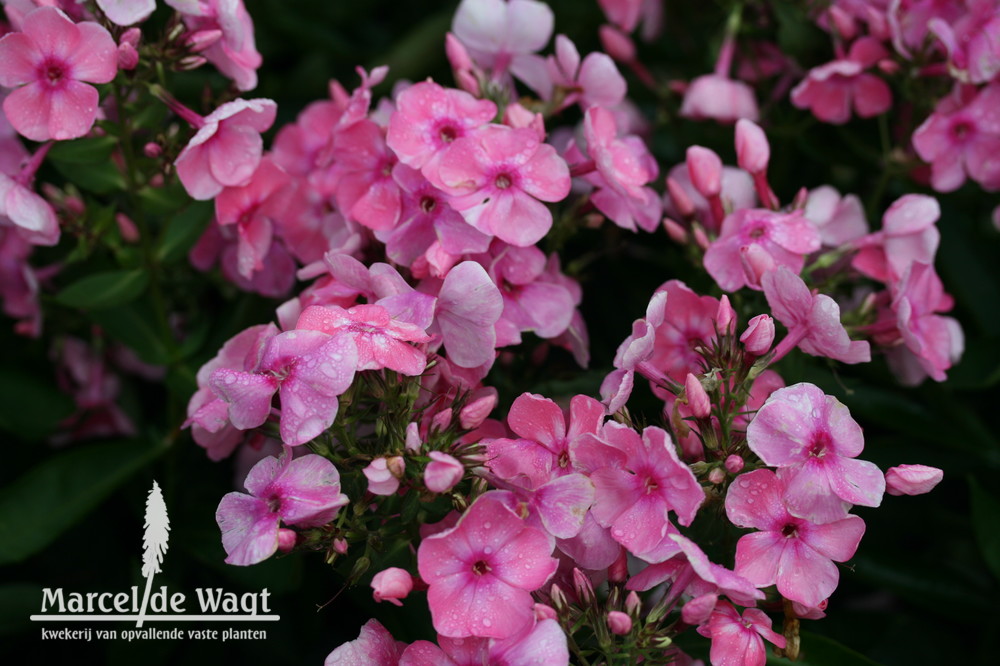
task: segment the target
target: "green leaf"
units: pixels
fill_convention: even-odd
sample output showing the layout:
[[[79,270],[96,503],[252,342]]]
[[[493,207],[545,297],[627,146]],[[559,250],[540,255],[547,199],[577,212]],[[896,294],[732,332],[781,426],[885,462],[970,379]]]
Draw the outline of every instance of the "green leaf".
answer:
[[[64,453],[55,454],[0,491],[0,565],[20,562],[43,549],[62,533],[92,510],[129,477],[166,450],[166,443],[153,444],[135,439],[86,445]]]
[[[31,373],[7,367],[0,369],[0,428],[16,435],[21,439],[30,440],[42,439],[53,432],[60,421],[70,415],[73,410],[73,400],[38,373]]]
[[[139,269],[127,271],[123,270],[96,273],[83,278],[61,291],[56,297],[56,301],[67,306],[91,310],[120,306],[137,298],[146,288],[149,278],[146,270]]]
[[[1000,579],[1000,501],[993,494],[986,491],[975,478],[970,476],[969,480],[972,517],[976,538],[983,556],[994,576]]]
[[[93,311],[89,313],[91,319],[102,327],[104,331],[136,352],[142,360],[153,365],[166,365],[170,358],[168,349],[158,333],[154,324],[155,314],[150,306],[142,300],[120,307]]]
[[[47,154],[47,159],[57,163],[77,165],[84,164],[94,164],[107,162],[110,158],[114,149],[118,143],[117,137],[110,135],[56,142]]]
[[[781,658],[768,654],[767,664],[794,666],[880,666],[876,662],[830,638],[808,632],[801,632],[800,657],[794,662],[786,658]]]
[[[78,162],[53,162],[57,170],[68,180],[84,190],[101,195],[109,194],[115,191],[125,190],[125,180],[114,160],[106,159],[107,160],[84,163]]]
[[[162,263],[170,263],[183,259],[202,233],[212,216],[214,209],[210,202],[196,202],[191,204],[172,217],[168,223],[157,250],[158,257]]]

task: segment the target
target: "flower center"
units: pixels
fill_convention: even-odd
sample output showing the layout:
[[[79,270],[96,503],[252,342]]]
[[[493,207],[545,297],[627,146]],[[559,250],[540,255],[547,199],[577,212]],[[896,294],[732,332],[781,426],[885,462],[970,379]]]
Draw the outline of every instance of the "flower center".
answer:
[[[510,175],[506,173],[501,173],[496,176],[494,183],[495,187],[502,190],[507,189],[512,186],[512,179]]]
[[[439,130],[439,138],[444,143],[451,143],[458,137],[458,133],[456,129],[450,125],[446,125]]]
[[[480,560],[475,562],[472,568],[472,572],[478,576],[481,576],[491,571],[491,568],[485,560]]]
[[[828,448],[832,442],[829,434],[825,432],[819,432],[814,434],[808,451],[810,456],[818,458],[824,457]]]
[[[659,486],[658,482],[652,477],[646,477],[644,484],[646,494],[650,494],[658,490]]]
[[[968,135],[972,133],[973,129],[972,125],[967,120],[960,120],[952,126],[951,130],[954,137],[959,140],[964,140]]]
[[[766,235],[766,229],[764,225],[757,225],[750,229],[748,233],[749,238],[754,239],[760,239]]]
[[[436,198],[429,196],[425,196],[420,199],[419,204],[420,208],[424,213],[429,214],[435,209],[436,205]]]
[[[792,538],[797,537],[797,526],[793,523],[789,523],[782,527],[781,533],[784,537],[788,538]]]
[[[54,87],[59,86],[66,75],[65,68],[62,63],[54,61],[48,61],[43,65],[42,72],[42,77],[49,85]]]

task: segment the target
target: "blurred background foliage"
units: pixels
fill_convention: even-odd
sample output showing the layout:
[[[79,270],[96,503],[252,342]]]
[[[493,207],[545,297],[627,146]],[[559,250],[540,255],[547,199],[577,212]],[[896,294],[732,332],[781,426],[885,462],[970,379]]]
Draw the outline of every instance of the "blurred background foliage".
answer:
[[[52,446],[50,439],[74,405],[58,388],[47,343],[14,336],[8,321],[0,326],[0,424],[5,450],[0,472],[0,663],[58,663],[159,664],[190,663],[321,663],[328,651],[355,637],[362,622],[377,616],[400,641],[431,637],[429,618],[418,600],[402,609],[373,603],[367,586],[343,589],[341,579],[315,556],[280,557],[248,569],[226,566],[213,513],[221,496],[239,485],[232,462],[212,463],[178,426],[196,369],[234,332],[271,319],[274,303],[190,276],[183,257],[193,238],[177,238],[170,278],[190,288],[184,304],[205,319],[163,383],[124,378],[121,403],[140,430],[132,440]],[[886,497],[881,508],[857,510],[869,527],[856,557],[841,568],[841,582],[823,622],[804,622],[808,663],[913,666],[947,663],[993,664],[1000,649],[1000,484],[1000,437],[994,424],[1000,391],[1000,235],[988,219],[1000,199],[968,184],[958,192],[941,196],[939,269],[966,334],[966,353],[946,383],[907,389],[897,385],[881,359],[862,367],[824,365],[794,353],[783,366],[786,382],[813,381],[845,402],[866,431],[865,457],[882,466],[921,462],[945,469],[945,480],[931,495],[911,498]],[[434,0],[339,2],[314,0],[246,0],[264,59],[257,95],[279,102],[279,128],[310,102],[323,97],[332,77],[351,89],[357,82],[354,66],[391,65],[389,80],[376,91],[386,95],[395,80],[427,78],[451,83],[442,41],[458,2]],[[267,625],[268,640],[247,642],[43,642],[27,615],[38,612],[42,588],[64,587],[67,591],[120,591],[139,584],[144,497],[155,477],[163,488],[171,520],[170,548],[155,583],[192,594],[195,587],[222,587],[236,592],[270,589],[281,622]],[[651,292],[666,279],[681,278],[699,292],[713,287],[663,235],[633,235],[609,224],[576,232],[561,250],[564,265],[584,286],[583,312],[592,337],[592,366],[581,372],[561,350],[552,350],[542,368],[531,363],[537,339],[498,365],[489,381],[501,390],[500,416],[518,393],[531,390],[554,398],[585,391],[593,396],[632,320],[642,315]],[[897,195],[924,190],[886,158],[889,142],[904,145],[913,128],[873,118],[834,128],[791,106],[786,95],[769,101],[770,82],[757,90],[772,147],[771,183],[784,202],[800,188],[829,184],[862,197],[872,226]],[[665,34],[640,48],[641,58],[659,80],[690,79],[711,70],[731,2],[667,2]],[[650,92],[628,75],[632,96],[651,123],[650,144],[665,173],[691,144],[705,144],[733,163],[732,128],[678,119],[679,96]],[[830,59],[829,40],[806,19],[806,2],[747,2],[746,15],[770,17],[743,28],[758,37],[772,37],[805,68]],[[154,359],[159,345],[143,303],[97,309],[88,321],[53,298],[45,299],[47,329],[85,331],[90,323]],[[557,31],[569,35],[583,54],[596,49],[601,15],[594,0],[552,0]],[[179,97],[195,96],[204,85],[223,86],[222,79],[207,68],[177,77]],[[657,403],[648,392],[639,392],[630,407],[651,423],[659,423]],[[742,321],[756,313],[746,303]]]

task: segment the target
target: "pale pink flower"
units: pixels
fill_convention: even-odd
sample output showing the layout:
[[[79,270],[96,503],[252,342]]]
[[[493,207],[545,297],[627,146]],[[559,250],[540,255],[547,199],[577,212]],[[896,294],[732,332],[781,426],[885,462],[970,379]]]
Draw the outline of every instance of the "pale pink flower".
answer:
[[[819,231],[822,244],[828,247],[837,247],[860,238],[868,232],[868,224],[860,200],[856,195],[850,194],[842,196],[834,187],[824,185],[810,191],[805,203],[803,215],[815,224]]]
[[[386,145],[383,129],[370,119],[363,119],[338,132],[334,140],[332,155],[334,162],[331,177],[335,183],[335,195],[338,208],[348,218],[376,231],[390,230],[398,221],[401,211],[401,196],[400,187],[392,177],[393,169],[399,158]]]
[[[413,577],[406,571],[396,567],[391,567],[377,573],[372,579],[373,597],[376,602],[387,601],[397,606],[402,606],[400,600],[406,598],[413,588]]]
[[[535,64],[527,56],[541,50],[551,38],[555,16],[547,4],[533,0],[463,0],[456,11],[451,30],[466,47],[477,64],[492,71],[494,77],[498,77],[509,71],[520,77],[520,71],[529,70]]]
[[[370,619],[361,629],[358,638],[341,645],[330,653],[324,661],[324,666],[397,666],[405,644],[394,640],[390,633],[376,619]]]
[[[507,639],[501,640],[482,638],[469,638],[455,639],[438,635],[438,646],[428,641],[417,641],[406,647],[399,661],[399,666],[470,666],[484,664],[495,666],[569,666],[569,656],[567,638],[556,619],[546,618]]]
[[[839,572],[833,562],[843,562],[853,557],[865,529],[864,520],[854,515],[823,524],[816,524],[792,515],[788,510],[784,499],[787,495],[785,483],[769,469],[759,469],[740,476],[730,486],[725,502],[727,516],[737,526],[761,530],[741,537],[737,544],[735,572],[761,588],[776,584],[779,593],[788,599],[814,608],[831,595],[839,581]]]
[[[182,15],[185,25],[193,32],[208,30],[221,30],[222,36],[220,40],[201,53],[225,75],[233,80],[239,90],[248,92],[257,86],[257,71],[263,61],[256,49],[253,22],[242,0],[164,0]]]
[[[731,124],[740,119],[755,121],[759,119],[759,112],[753,89],[745,83],[715,74],[707,74],[694,79],[689,85],[685,93],[680,111],[681,116],[697,120],[711,119],[723,124]]]
[[[819,120],[834,124],[842,124],[850,120],[852,108],[857,115],[864,118],[875,116],[887,111],[892,103],[892,95],[888,86],[882,79],[866,70],[889,55],[879,41],[869,36],[858,38],[852,45],[846,57],[812,69],[804,80],[792,90],[791,99],[795,107],[810,109]]]
[[[155,10],[156,0],[97,0],[97,5],[105,14],[110,21],[120,26],[129,26],[144,20]]]
[[[598,106],[609,108],[619,105],[626,95],[627,84],[608,54],[597,52],[591,53],[582,59],[575,45],[567,36],[561,34],[556,37],[554,54],[545,59],[535,55],[536,68],[519,72],[519,77],[545,101],[558,100],[557,110],[565,109],[578,101],[582,109]]]
[[[277,105],[270,99],[239,100],[223,104],[205,118],[177,108],[198,130],[176,160],[177,174],[189,195],[198,200],[207,200],[216,197],[224,187],[244,186],[248,183],[260,164],[263,148],[263,141],[260,135],[274,123]]]
[[[812,294],[801,278],[784,266],[778,268],[765,274],[761,281],[764,293],[775,318],[788,328],[788,333],[775,350],[775,360],[780,359],[795,346],[799,346],[804,352],[816,356],[824,356],[850,364],[868,362],[871,358],[870,347],[867,341],[852,341],[840,320],[840,309],[838,304],[826,294]]]
[[[60,236],[59,222],[51,206],[47,201],[20,182],[22,178],[12,178],[0,172],[0,226],[10,226],[26,241],[34,245],[56,245]]]
[[[76,24],[61,11],[52,7],[40,7],[26,16],[21,26],[22,32],[6,34],[0,41],[0,85],[15,88],[3,101],[3,109],[10,123],[20,134],[34,141],[73,139],[85,135],[95,123],[99,103],[99,92],[87,83],[108,83],[117,74],[117,46],[108,32],[97,23],[87,22]]]
[[[440,330],[442,340],[450,360],[462,368],[474,368],[492,362],[495,353],[496,337],[494,326],[503,313],[504,299],[497,287],[480,264],[466,260],[450,270],[444,280],[438,293],[435,314],[435,324]]]
[[[937,468],[923,465],[904,465],[889,468],[885,475],[887,493],[894,496],[905,495],[918,495],[930,492],[943,478],[943,471]]]
[[[451,197],[451,205],[462,213],[468,223],[480,231],[519,247],[533,245],[547,233],[552,224],[552,213],[540,201],[553,202],[563,200],[569,193],[571,182],[568,167],[552,146],[541,143],[536,133],[529,129],[515,129],[498,125],[489,125],[451,144],[442,155],[432,182]]]
[[[716,337],[716,316],[721,301],[709,296],[700,296],[678,280],[671,280],[656,289],[667,296],[662,321],[655,325],[654,346],[649,362],[675,381],[682,382],[689,372],[701,373],[702,357],[695,351],[699,347],[708,347]]]
[[[784,501],[790,513],[808,520],[823,523],[843,518],[846,514],[848,505],[879,506],[885,489],[884,476],[874,463],[856,459],[863,449],[864,441],[861,428],[851,416],[847,407],[812,384],[801,383],[774,391],[747,427],[747,444],[767,465],[779,468],[778,473],[787,486]]]
[[[551,555],[553,544],[543,532],[528,525],[492,494],[485,494],[473,503],[453,528],[426,538],[421,542],[417,555],[421,578],[429,585],[428,600],[435,629],[442,635],[457,638],[476,636],[504,639],[519,633],[533,621],[531,592],[540,588],[556,570],[557,562]]]
[[[304,527],[319,527],[333,520],[340,508],[349,502],[347,496],[341,493],[339,472],[330,461],[318,455],[310,454],[292,460],[292,450],[286,446],[280,458],[267,457],[255,465],[246,478],[245,486],[251,495],[235,492],[223,496],[216,513],[216,520],[222,532],[222,542],[227,554],[226,563],[245,566],[261,562],[277,552],[280,524]]]
[[[912,263],[932,264],[940,241],[940,233],[935,225],[940,216],[940,206],[934,197],[916,194],[907,194],[895,201],[884,214],[882,230],[856,240],[854,244],[861,249],[852,260],[852,266],[870,277],[888,283],[899,280]]]
[[[721,602],[715,606],[706,624],[698,627],[698,633],[711,639],[710,661],[715,666],[764,666],[767,661],[764,639],[781,648],[786,646],[786,638],[772,630],[772,620],[763,611],[753,608],[745,609],[742,615],[728,602]]]
[[[463,465],[451,455],[438,451],[431,451],[427,454],[431,459],[424,472],[424,481],[428,490],[437,493],[443,493],[449,491],[464,477],[465,469]]]
[[[368,481],[368,491],[375,495],[384,496],[394,495],[400,487],[400,480],[390,470],[387,458],[383,457],[378,457],[370,463],[362,470]]]

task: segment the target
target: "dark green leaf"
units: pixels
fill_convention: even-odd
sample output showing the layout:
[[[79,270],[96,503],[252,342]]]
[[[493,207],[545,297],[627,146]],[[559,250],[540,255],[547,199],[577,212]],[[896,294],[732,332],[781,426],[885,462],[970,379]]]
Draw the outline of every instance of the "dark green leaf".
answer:
[[[95,164],[105,162],[109,160],[118,141],[117,137],[110,135],[56,142],[47,155],[48,159],[56,163],[77,165],[84,164]]]
[[[184,258],[204,230],[213,213],[213,208],[211,204],[206,202],[196,202],[191,204],[170,219],[164,232],[156,254],[162,263],[171,263]]]
[[[104,331],[136,352],[143,361],[155,365],[165,365],[169,360],[169,352],[164,342],[157,332],[155,325],[155,315],[150,306],[141,300],[121,307],[92,311],[90,315],[91,319],[100,325]]]
[[[136,440],[127,440],[81,446],[67,452],[55,454],[0,491],[0,564],[19,562],[43,549],[65,530],[92,510],[131,475],[165,450],[165,443],[153,444]]]
[[[71,414],[73,410],[73,403],[70,397],[56,388],[50,381],[46,381],[47,376],[8,368],[0,368],[0,428],[16,435],[24,440],[41,439],[53,432],[60,421]]]
[[[794,661],[769,655],[767,664],[795,666],[879,666],[877,662],[827,637],[803,631],[800,635],[801,640],[799,660]]]
[[[113,160],[105,160],[92,163],[62,162],[54,162],[56,169],[67,179],[82,189],[96,194],[103,195],[116,191],[125,190],[125,184],[124,177]]]
[[[149,279],[146,271],[139,269],[127,271],[123,270],[103,272],[87,276],[64,289],[56,296],[56,300],[63,305],[91,310],[120,306],[135,299],[145,290]]]
[[[993,494],[986,491],[975,478],[970,476],[969,480],[973,523],[977,541],[983,556],[994,575],[1000,580],[1000,501]]]

